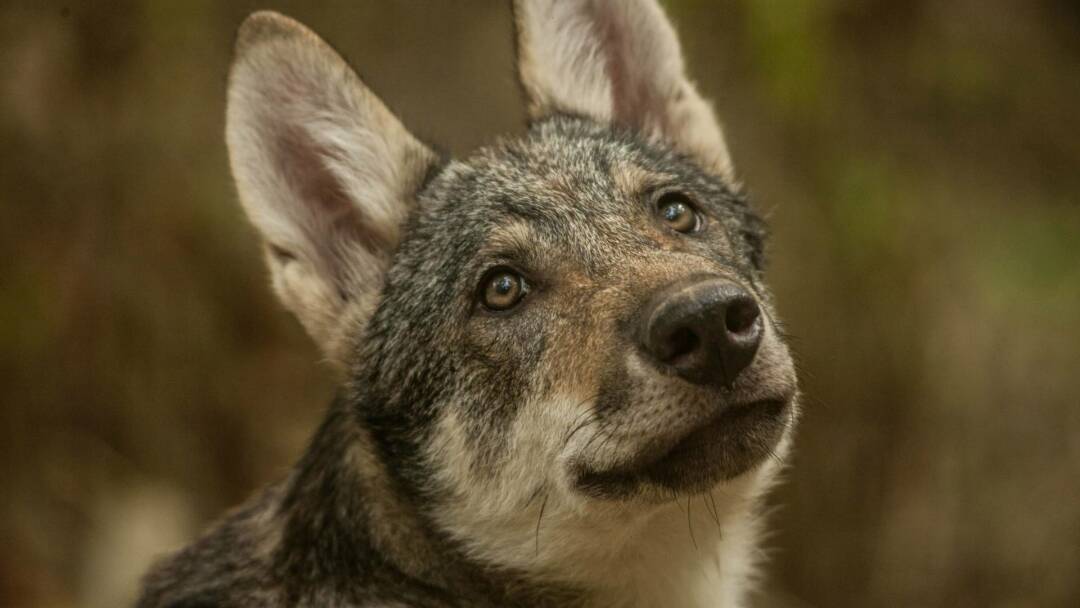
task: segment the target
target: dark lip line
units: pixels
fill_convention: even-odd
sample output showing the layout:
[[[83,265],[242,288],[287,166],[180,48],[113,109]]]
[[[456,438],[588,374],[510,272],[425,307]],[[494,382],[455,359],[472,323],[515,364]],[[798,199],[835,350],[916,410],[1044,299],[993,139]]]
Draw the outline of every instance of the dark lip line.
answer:
[[[604,470],[590,472],[591,474],[607,477],[635,476],[645,474],[653,467],[663,462],[681,449],[700,432],[726,422],[733,422],[751,413],[759,407],[766,407],[779,404],[780,409],[789,407],[792,399],[788,397],[771,397],[737,404],[726,407],[722,411],[690,429],[662,447],[650,451],[649,455],[634,462]]]
[[[776,406],[780,409],[787,407],[788,400],[775,398],[771,399],[763,399],[730,406],[707,422],[694,428],[681,436],[657,458],[643,465],[637,467],[638,472],[644,472],[656,465],[663,462],[683,449],[703,432],[710,429],[735,422],[752,414],[760,408],[768,408]]]

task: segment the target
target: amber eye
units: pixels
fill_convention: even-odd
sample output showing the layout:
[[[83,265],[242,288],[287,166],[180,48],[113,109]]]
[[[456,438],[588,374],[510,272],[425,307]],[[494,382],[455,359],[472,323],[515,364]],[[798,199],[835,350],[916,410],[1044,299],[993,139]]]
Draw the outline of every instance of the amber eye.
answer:
[[[691,233],[699,230],[702,223],[701,218],[686,196],[680,193],[666,193],[659,198],[658,205],[658,211],[662,220],[672,229],[681,233]]]
[[[512,269],[504,267],[497,267],[487,272],[481,283],[480,297],[485,307],[495,311],[501,311],[509,309],[518,304],[528,291],[528,286],[523,277]]]

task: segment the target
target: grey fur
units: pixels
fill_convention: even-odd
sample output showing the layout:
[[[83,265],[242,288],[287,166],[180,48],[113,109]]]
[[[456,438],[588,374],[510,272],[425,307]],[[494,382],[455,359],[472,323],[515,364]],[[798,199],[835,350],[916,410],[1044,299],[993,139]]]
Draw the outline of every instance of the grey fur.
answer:
[[[525,137],[498,142],[465,160],[442,162],[424,151],[409,156],[412,191],[402,194],[403,218],[364,253],[367,276],[381,272],[380,283],[340,287],[341,326],[317,323],[316,340],[330,335],[348,377],[306,453],[289,477],[225,517],[194,544],[157,564],[147,577],[139,606],[563,606],[624,603],[542,561],[555,548],[541,539],[559,536],[550,527],[572,520],[574,510],[607,509],[626,516],[709,495],[712,487],[756,475],[788,437],[797,412],[795,376],[763,278],[764,226],[729,175],[652,132],[555,108],[536,117]],[[764,311],[768,335],[754,362],[731,387],[712,390],[633,366],[636,349],[630,328],[652,294],[675,280],[702,275],[722,277],[751,290]],[[773,399],[785,409],[777,424],[748,425],[715,453],[717,463],[704,463],[661,483],[624,473],[636,457],[711,416],[719,404],[738,404]],[[514,268],[526,276],[532,288],[517,310],[490,313],[477,303],[477,284],[493,265]],[[656,196],[673,188],[685,193],[698,205],[708,224],[699,235],[674,234],[656,221]],[[268,236],[278,273],[302,262],[310,242],[293,250]],[[283,17],[261,14],[251,18],[261,31],[299,30]],[[495,504],[489,532],[470,527],[469,509]],[[484,534],[510,534],[520,514],[530,518],[522,539],[483,538]],[[755,488],[731,512],[750,511],[760,492]],[[554,416],[565,406],[562,422],[551,428],[535,428]],[[361,223],[367,222],[363,200],[356,202]],[[372,239],[370,231],[355,230],[355,239]],[[535,563],[515,543],[536,552]],[[553,405],[560,394],[576,402]],[[712,516],[722,523],[713,498]]]

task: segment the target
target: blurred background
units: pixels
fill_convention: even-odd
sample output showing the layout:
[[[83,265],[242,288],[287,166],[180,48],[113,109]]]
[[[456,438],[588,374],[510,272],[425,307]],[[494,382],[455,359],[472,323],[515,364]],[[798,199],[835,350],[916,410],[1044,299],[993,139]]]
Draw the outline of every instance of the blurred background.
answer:
[[[681,34],[691,71],[726,123],[736,161],[757,205],[773,222],[770,276],[799,354],[807,405],[789,478],[775,495],[768,591],[757,600],[761,606],[1079,606],[1080,598],[1080,4],[1072,0],[824,0],[801,2],[670,0],[665,3]],[[208,521],[288,470],[333,394],[333,375],[298,326],[273,300],[254,236],[235,201],[222,139],[224,86],[234,28],[249,11],[272,6],[299,18],[329,39],[415,132],[461,155],[503,133],[521,133],[524,115],[514,80],[509,13],[501,2],[251,2],[126,0],[106,3],[0,2],[0,547],[0,606],[112,607],[131,601],[138,577],[154,556],[189,539]]]

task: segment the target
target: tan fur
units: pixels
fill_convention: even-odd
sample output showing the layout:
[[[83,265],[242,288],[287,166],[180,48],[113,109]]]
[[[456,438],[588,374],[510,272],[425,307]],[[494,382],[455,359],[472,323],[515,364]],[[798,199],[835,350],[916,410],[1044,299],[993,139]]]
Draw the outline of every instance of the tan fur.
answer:
[[[611,173],[616,189],[628,197],[638,196],[655,186],[672,180],[674,176],[647,170],[633,163],[622,161],[614,164]]]
[[[422,534],[415,506],[400,500],[400,489],[393,486],[393,478],[386,469],[385,465],[376,455],[376,449],[367,430],[355,426],[356,437],[346,454],[346,466],[359,474],[361,485],[357,491],[379,499],[369,501],[370,528],[374,546],[393,563],[406,572],[416,573],[432,581],[440,581],[440,568],[429,538]]]

